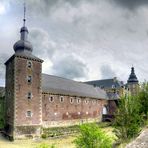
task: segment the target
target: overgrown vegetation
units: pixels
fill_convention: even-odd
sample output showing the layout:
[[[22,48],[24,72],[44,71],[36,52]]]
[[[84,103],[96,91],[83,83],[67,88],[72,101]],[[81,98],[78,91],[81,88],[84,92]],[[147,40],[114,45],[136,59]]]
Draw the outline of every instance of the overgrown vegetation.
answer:
[[[115,129],[114,131],[116,135],[121,142],[126,141],[137,136],[141,130],[144,125],[146,125],[146,122],[148,118],[148,82],[147,84],[146,82],[142,84],[140,91],[137,96],[125,96],[121,98],[119,104],[118,109],[115,115],[115,121],[114,123]]]
[[[140,115],[140,105],[136,96],[135,97],[131,96],[125,96],[120,99],[119,106],[117,112],[115,116],[115,124],[114,122],[115,129],[114,131],[117,137],[122,141],[127,140],[136,136],[137,136],[141,129],[141,124],[142,126],[143,121]]]
[[[113,138],[105,134],[104,131],[101,130],[98,125],[94,123],[95,124],[84,124],[80,126],[80,135],[74,140],[74,144],[75,143],[77,148],[110,148],[112,147],[113,139]]]
[[[141,87],[140,91],[138,95],[138,99],[140,104],[140,112],[144,117],[145,121],[146,120],[148,119],[148,82],[144,82],[141,86]]]

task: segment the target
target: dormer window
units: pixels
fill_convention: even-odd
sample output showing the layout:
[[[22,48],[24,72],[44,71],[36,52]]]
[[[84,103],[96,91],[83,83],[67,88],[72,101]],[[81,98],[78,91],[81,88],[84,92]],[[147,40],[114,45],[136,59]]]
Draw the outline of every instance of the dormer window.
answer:
[[[28,63],[28,68],[32,68],[32,63],[33,62],[29,61],[28,61],[27,65]]]
[[[31,83],[32,81],[32,76],[28,76],[27,79],[28,83]]]

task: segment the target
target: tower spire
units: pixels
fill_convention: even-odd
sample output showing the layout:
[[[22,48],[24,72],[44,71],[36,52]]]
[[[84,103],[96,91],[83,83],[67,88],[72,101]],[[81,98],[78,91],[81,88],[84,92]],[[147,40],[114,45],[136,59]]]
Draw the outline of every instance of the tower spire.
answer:
[[[21,34],[20,39],[20,40],[15,43],[14,46],[14,51],[16,52],[20,51],[18,52],[22,51],[21,52],[27,51],[32,52],[33,48],[31,43],[29,42],[27,36],[28,38],[28,32],[29,34],[27,27],[25,26],[26,24],[25,25],[26,21],[26,5],[25,0],[24,1],[24,10],[23,23],[23,27],[21,27],[20,34]]]
[[[23,24],[24,22],[23,26],[25,27],[26,17],[26,4],[24,0],[24,13]]]

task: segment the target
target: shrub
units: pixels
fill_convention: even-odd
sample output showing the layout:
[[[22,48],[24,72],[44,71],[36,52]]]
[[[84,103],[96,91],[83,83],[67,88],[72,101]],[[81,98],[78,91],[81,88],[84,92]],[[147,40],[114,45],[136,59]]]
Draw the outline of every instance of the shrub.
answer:
[[[50,146],[49,145],[45,143],[43,143],[39,144],[36,148],[50,148]]]
[[[77,148],[111,148],[112,146],[112,140],[113,142],[112,138],[107,135],[95,124],[84,124],[80,126],[80,134],[74,141],[75,144]]]

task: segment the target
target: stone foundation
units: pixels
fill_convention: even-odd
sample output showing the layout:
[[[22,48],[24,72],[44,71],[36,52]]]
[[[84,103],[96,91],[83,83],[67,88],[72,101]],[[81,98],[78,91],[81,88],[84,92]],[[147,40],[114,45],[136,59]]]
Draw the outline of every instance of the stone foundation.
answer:
[[[14,132],[14,139],[22,139],[29,138],[40,137],[41,133],[41,126],[16,126]]]

